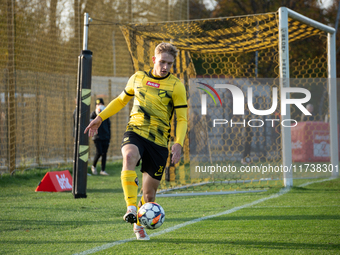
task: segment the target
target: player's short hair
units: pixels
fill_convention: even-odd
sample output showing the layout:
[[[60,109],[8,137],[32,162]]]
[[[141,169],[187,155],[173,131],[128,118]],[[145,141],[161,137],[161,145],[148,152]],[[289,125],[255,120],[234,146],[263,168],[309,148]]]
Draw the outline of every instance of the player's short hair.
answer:
[[[167,53],[171,55],[175,58],[176,58],[177,54],[178,51],[176,47],[170,43],[167,43],[163,42],[159,44],[158,44],[155,49],[155,55],[163,53]]]

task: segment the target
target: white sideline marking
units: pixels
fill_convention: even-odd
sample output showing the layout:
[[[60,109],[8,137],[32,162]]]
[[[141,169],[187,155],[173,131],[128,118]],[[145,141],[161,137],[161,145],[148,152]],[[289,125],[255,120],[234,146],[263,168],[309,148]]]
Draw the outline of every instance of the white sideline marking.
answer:
[[[262,209],[271,208],[317,208],[334,207],[340,207],[340,205],[329,205],[315,206],[311,206],[305,205],[307,206],[254,206],[251,208],[259,208],[257,209],[264,208]]]
[[[228,214],[232,213],[237,211],[263,202],[270,199],[276,198],[290,191],[290,188],[284,188],[279,191],[279,192],[268,197],[257,200],[253,202],[224,211],[216,214],[203,217],[199,218],[179,224],[160,231],[150,235],[148,236],[153,237],[158,236],[163,234],[168,233],[186,226],[189,225],[208,219]],[[112,247],[118,245],[132,241],[136,240],[136,238],[131,238],[129,239],[121,240],[110,243],[97,247],[79,253],[73,254],[76,255],[85,255],[90,254],[104,250]],[[305,183],[297,187],[303,187],[312,184],[326,181],[334,179],[335,178],[330,178],[328,179]]]
[[[316,181],[310,182],[305,183],[298,186],[299,187],[304,187],[311,184],[318,183],[326,181],[336,179],[333,177],[329,177],[331,178]]]

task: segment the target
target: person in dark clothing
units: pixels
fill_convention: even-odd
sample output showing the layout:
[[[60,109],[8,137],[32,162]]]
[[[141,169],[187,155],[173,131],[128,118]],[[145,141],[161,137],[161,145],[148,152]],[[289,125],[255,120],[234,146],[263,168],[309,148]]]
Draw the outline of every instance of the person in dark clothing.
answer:
[[[106,165],[107,153],[110,141],[111,136],[110,127],[111,126],[110,119],[106,119],[106,120],[102,122],[101,126],[98,129],[98,130],[97,134],[93,136],[93,140],[96,147],[96,152],[91,170],[94,175],[98,175],[97,171],[96,166],[99,159],[101,156],[101,168],[100,175],[109,175],[105,170]],[[90,116],[91,120],[91,121],[96,118],[99,113],[105,109],[104,102],[103,98],[98,98],[96,101],[96,110],[92,112]]]

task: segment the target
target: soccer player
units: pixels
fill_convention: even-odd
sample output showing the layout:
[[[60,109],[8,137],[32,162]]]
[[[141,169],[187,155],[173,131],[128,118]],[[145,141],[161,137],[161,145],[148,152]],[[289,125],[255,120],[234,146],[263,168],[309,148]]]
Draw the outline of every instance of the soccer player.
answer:
[[[143,195],[138,204],[138,209],[145,203],[155,201],[156,192],[163,174],[168,155],[168,145],[170,134],[170,121],[175,110],[177,123],[175,144],[171,147],[172,157],[172,161],[175,165],[179,161],[183,144],[187,129],[187,108],[186,91],[184,85],[173,75],[169,72],[174,62],[177,55],[177,51],[176,47],[169,43],[160,43],[155,50],[155,54],[152,58],[154,65],[152,69],[148,71],[138,71],[130,78],[123,92],[107,106],[105,110],[98,115],[88,126],[85,130],[85,134],[88,130],[90,136],[94,135],[103,121],[118,112],[134,97],[134,101],[126,131],[124,135],[121,147],[123,158],[123,165],[121,175],[121,181],[127,208],[127,212],[123,217],[125,221],[134,225],[134,232],[138,240],[150,240],[144,228],[139,223],[137,216],[137,203],[138,179],[134,168],[139,164],[140,158],[142,161],[141,171],[143,174],[143,181],[142,185]]]

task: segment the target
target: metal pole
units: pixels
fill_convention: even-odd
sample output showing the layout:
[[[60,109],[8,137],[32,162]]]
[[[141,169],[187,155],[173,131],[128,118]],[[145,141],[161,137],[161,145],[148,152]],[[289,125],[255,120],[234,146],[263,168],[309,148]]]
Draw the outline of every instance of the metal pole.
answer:
[[[295,20],[299,21],[308,25],[319,29],[325,32],[329,33],[333,33],[335,30],[334,28],[323,24],[317,21],[311,19],[296,12],[287,8],[283,7],[279,8],[281,9],[283,8],[287,10],[289,17]]]
[[[76,124],[75,133],[74,153],[73,176],[73,181],[72,192],[75,198],[86,198],[87,175],[87,171],[89,152],[89,148],[88,135],[84,134],[84,130],[88,124],[90,117],[91,89],[92,69],[92,51],[87,50],[88,40],[88,35],[89,17],[88,13],[84,13],[84,26],[83,49],[80,56],[78,58],[77,92]]]
[[[288,9],[282,6],[279,10],[279,52],[280,74],[280,89],[282,94],[282,87],[290,87],[289,80],[290,75],[289,72],[289,49],[288,26]],[[284,185],[285,187],[289,187],[293,186],[293,175],[291,167],[292,161],[291,135],[291,128],[281,126],[281,130],[282,138],[281,136],[282,150],[282,162],[283,166],[288,167],[289,171],[283,173]],[[290,112],[290,106],[288,103],[286,106],[286,115],[281,115],[282,121],[287,119],[291,119]]]
[[[88,36],[89,20],[89,15],[88,13],[84,13],[84,26],[83,43],[83,50],[87,50],[88,48]]]
[[[336,33],[328,33],[328,46],[327,44],[328,50],[328,85],[329,101],[330,121],[329,123],[330,127],[330,145],[331,165],[333,168],[332,177],[339,177],[338,161],[339,163],[338,148],[338,139],[337,116],[337,93],[336,88],[337,84],[336,79]]]

